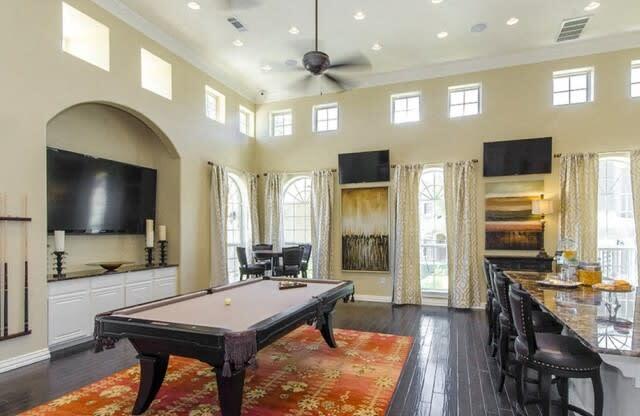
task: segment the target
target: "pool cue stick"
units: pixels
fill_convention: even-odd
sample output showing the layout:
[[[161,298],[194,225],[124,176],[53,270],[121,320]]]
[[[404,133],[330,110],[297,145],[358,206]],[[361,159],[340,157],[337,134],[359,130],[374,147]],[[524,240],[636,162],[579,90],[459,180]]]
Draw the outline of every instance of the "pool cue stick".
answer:
[[[25,257],[24,264],[24,326],[24,332],[27,333],[29,329],[29,309],[28,305],[29,279],[28,249],[28,225],[26,220],[24,223],[24,253]],[[24,199],[24,216],[28,218],[28,195],[26,195]]]

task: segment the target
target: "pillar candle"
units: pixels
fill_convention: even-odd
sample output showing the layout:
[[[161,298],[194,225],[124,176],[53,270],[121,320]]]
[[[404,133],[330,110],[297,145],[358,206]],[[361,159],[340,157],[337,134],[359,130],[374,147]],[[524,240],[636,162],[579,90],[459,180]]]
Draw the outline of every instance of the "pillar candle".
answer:
[[[55,240],[54,248],[55,252],[64,252],[65,250],[65,231],[54,231],[54,242]]]
[[[160,225],[159,228],[159,241],[165,241],[167,240],[166,235],[166,226],[164,225]]]
[[[154,247],[154,221],[150,219],[146,219],[146,247]]]

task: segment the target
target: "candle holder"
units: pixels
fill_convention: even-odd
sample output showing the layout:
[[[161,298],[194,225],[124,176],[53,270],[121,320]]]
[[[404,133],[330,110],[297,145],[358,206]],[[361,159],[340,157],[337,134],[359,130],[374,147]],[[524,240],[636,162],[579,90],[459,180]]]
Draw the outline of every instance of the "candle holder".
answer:
[[[55,257],[55,276],[60,277],[65,276],[62,272],[64,268],[64,257],[65,259],[67,253],[63,251],[54,251],[53,253]]]
[[[165,239],[164,241],[159,241],[160,249],[160,265],[162,266],[166,266],[167,264],[167,249],[168,243]]]
[[[146,258],[147,264],[146,262],[146,267],[150,267],[153,266],[153,251],[154,251],[153,247],[147,247],[145,248],[146,254]]]

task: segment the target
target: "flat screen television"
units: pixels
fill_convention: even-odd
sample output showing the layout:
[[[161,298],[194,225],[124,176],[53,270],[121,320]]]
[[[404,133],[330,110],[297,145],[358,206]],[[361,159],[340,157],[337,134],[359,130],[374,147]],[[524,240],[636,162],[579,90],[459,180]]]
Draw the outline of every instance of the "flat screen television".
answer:
[[[552,137],[547,137],[543,138],[538,138],[484,143],[484,177],[519,175],[532,174],[546,174],[551,173],[552,147]]]
[[[371,182],[384,182],[389,181],[390,170],[389,161],[389,150],[375,151],[353,153],[339,154],[339,172],[340,184],[347,184]]]
[[[152,169],[52,148],[47,148],[47,185],[48,231],[61,230],[74,234],[143,234],[145,230],[145,219],[155,219],[156,201],[156,187],[157,171]]]

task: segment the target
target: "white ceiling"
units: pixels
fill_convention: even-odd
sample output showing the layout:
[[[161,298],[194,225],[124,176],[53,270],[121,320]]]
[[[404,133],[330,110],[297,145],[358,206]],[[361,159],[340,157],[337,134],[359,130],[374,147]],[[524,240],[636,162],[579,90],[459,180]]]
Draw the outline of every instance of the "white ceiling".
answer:
[[[354,86],[375,85],[523,63],[623,48],[640,46],[640,0],[599,0],[602,6],[589,13],[583,9],[592,0],[444,0],[439,4],[433,4],[431,0],[319,0],[320,48],[335,61],[357,54],[364,54],[373,63],[370,71],[346,74]],[[320,82],[304,93],[289,88],[303,73],[290,72],[284,61],[295,58],[299,63],[304,52],[313,49],[314,0],[231,0],[258,4],[253,7],[233,9],[225,8],[226,0],[197,0],[202,9],[195,11],[187,7],[188,0],[93,0],[245,95],[258,101],[270,101],[295,96],[316,94],[330,89]],[[580,40],[555,44],[562,19],[593,15]],[[227,22],[227,18],[234,16],[249,29],[241,34]],[[488,27],[483,33],[471,33],[470,27],[478,23],[486,23]],[[367,14],[363,21],[357,21],[352,17],[357,10]],[[520,19],[518,24],[509,27],[505,23],[512,15]],[[293,24],[301,30],[295,37],[287,32]],[[378,53],[370,50],[376,41],[384,47]],[[450,35],[441,41],[436,35],[443,30]],[[269,65],[274,69],[267,73],[261,70],[262,65]],[[242,39],[243,47],[233,46],[232,41]],[[260,89],[267,92],[262,98],[257,94]]]

